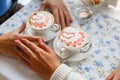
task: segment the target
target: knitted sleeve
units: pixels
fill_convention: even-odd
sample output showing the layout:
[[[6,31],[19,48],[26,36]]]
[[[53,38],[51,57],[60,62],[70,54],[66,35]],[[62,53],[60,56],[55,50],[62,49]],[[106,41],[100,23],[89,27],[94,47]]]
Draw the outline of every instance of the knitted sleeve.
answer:
[[[73,72],[73,69],[68,66],[64,64],[61,64],[52,75],[50,79],[51,80],[88,80],[86,79],[79,74],[75,72]]]

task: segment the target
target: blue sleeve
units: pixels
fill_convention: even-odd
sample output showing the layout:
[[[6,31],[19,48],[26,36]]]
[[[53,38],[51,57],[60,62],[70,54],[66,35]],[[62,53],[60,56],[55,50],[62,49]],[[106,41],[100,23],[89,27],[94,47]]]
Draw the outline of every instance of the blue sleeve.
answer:
[[[3,16],[10,8],[12,4],[12,0],[0,0],[0,16]]]

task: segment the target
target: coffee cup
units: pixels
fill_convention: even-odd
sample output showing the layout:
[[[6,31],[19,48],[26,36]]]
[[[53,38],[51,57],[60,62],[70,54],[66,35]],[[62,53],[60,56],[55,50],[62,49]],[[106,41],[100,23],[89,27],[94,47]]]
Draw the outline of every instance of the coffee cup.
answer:
[[[88,39],[86,34],[82,29],[75,27],[69,26],[71,27],[67,27],[65,28],[59,33],[54,42],[56,42],[53,44],[57,44],[57,46],[53,45],[58,48],[56,49],[59,49],[59,53],[55,52],[57,53],[59,57],[64,59],[73,55],[74,54],[79,52],[80,54],[82,50],[82,52],[84,52],[88,51],[90,49],[91,45]]]
[[[82,0],[83,3],[89,6],[94,7],[92,6],[96,7],[101,6],[103,4],[104,0]]]
[[[46,41],[53,39],[56,35],[56,33],[60,30],[60,26],[57,24],[55,24],[54,17],[52,14],[46,11],[37,11],[33,13],[29,16],[29,17],[26,24],[27,24],[27,28],[29,28],[32,35],[39,36],[41,37]]]

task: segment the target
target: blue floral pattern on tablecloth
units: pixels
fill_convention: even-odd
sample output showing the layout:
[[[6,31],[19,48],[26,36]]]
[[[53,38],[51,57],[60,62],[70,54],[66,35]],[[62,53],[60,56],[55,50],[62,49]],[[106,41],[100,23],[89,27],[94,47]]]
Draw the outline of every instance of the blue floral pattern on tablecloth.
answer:
[[[120,63],[120,22],[117,20],[116,20],[105,14],[95,14],[86,24],[81,26],[81,28],[85,30],[85,31],[88,35],[92,43],[92,46],[90,54],[92,54],[89,57],[82,61],[74,63],[71,63],[70,66],[74,68],[76,71],[80,73],[89,80],[104,80],[107,75],[117,67]],[[12,30],[17,28],[27,19],[28,15],[29,15],[33,12],[39,9],[39,0],[33,0],[30,4],[26,6],[20,11],[14,15],[8,20],[0,26],[0,35],[7,32],[12,31]],[[68,5],[69,9],[75,8],[74,7],[76,3],[78,6],[78,1],[80,0],[65,0],[65,3]]]
[[[97,15],[91,19],[88,23],[82,26],[82,27],[86,32],[89,36],[91,40],[92,44],[92,48],[90,53],[91,55],[85,60],[78,63],[76,67],[75,65],[77,64],[71,64],[75,69],[86,77],[89,79],[87,80],[104,80],[107,75],[117,67],[120,63],[120,23],[119,21],[112,18],[106,15]]]

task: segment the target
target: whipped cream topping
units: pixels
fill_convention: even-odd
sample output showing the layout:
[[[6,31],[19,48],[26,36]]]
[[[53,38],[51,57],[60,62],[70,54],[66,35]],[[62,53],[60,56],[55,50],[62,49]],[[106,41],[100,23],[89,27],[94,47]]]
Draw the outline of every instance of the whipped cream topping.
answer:
[[[77,30],[76,28],[72,27],[68,27],[64,29],[61,33],[59,37],[62,44],[63,44],[68,47],[72,47],[75,48],[80,47],[84,45],[86,40],[86,35],[84,31],[82,30]]]
[[[38,11],[40,12],[33,13],[29,18],[29,22],[31,26],[32,27],[36,29],[41,29],[49,27],[53,24],[54,20],[53,15],[51,13],[44,11]]]

